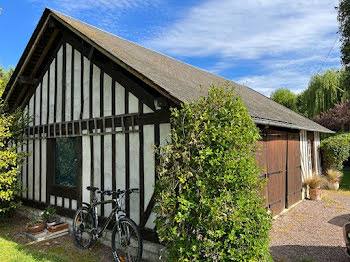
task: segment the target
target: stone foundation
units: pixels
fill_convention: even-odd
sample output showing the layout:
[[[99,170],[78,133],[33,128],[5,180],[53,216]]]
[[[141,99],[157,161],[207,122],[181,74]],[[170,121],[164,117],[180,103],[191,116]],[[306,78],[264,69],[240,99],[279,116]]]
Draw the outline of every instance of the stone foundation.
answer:
[[[144,259],[151,262],[156,262],[161,261],[160,257],[165,251],[165,247],[159,244],[156,244],[149,241],[148,241],[143,240],[143,258]],[[42,210],[26,206],[21,206],[21,207],[17,209],[17,212],[23,216],[27,217],[31,219],[40,219],[41,217]],[[107,246],[111,247],[111,242],[112,232],[109,230],[105,230],[102,237],[100,239],[102,243],[103,244]],[[65,222],[69,225],[69,230],[71,234],[72,230],[73,219],[61,216],[57,216],[60,218],[60,221]]]

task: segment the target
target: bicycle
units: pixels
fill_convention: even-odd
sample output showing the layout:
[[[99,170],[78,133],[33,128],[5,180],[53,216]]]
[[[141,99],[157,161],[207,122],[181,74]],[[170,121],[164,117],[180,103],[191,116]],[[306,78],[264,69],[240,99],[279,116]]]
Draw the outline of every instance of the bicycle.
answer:
[[[86,189],[92,192],[92,199],[91,204],[83,202],[83,206],[79,208],[76,212],[73,223],[73,235],[76,246],[82,249],[88,249],[97,239],[101,237],[103,232],[115,216],[116,222],[112,231],[112,250],[115,261],[120,262],[137,262],[141,261],[143,248],[141,234],[136,224],[133,220],[126,216],[125,211],[122,207],[121,199],[127,195],[133,193],[138,192],[138,189],[130,189],[113,191],[109,190],[101,191],[96,187],[88,186]],[[107,203],[114,203],[115,205],[106,221],[99,231],[98,227],[98,220],[97,205],[109,204]],[[103,195],[113,196],[111,200],[97,201],[96,193]]]

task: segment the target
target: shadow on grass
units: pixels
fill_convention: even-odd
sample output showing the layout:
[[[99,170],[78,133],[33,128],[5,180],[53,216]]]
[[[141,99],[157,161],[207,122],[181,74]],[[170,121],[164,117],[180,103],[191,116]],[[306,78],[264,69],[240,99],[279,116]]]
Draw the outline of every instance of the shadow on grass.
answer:
[[[344,170],[344,175],[341,180],[341,182],[339,187],[341,190],[345,190],[350,191],[350,170]]]
[[[311,261],[320,261],[324,262],[333,261],[342,262],[349,261],[349,259],[345,253],[345,247],[337,246],[311,246],[289,245],[285,245],[283,246],[275,246],[271,247],[271,254],[275,262],[276,261],[290,262]]]

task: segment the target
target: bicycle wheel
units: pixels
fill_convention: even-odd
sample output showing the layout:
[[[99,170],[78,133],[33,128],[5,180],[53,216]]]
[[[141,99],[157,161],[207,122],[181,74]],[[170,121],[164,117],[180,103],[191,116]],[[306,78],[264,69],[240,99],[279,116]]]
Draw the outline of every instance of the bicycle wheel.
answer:
[[[119,222],[119,231],[117,225],[114,226],[112,234],[112,248],[113,254],[115,261],[120,262],[140,262],[142,257],[142,251],[143,251],[141,235],[135,222],[130,219],[126,217],[122,217]]]
[[[77,210],[73,223],[73,233],[74,241],[77,247],[83,249],[88,249],[93,243],[94,242],[93,231],[95,223],[91,211],[86,207],[82,207]]]

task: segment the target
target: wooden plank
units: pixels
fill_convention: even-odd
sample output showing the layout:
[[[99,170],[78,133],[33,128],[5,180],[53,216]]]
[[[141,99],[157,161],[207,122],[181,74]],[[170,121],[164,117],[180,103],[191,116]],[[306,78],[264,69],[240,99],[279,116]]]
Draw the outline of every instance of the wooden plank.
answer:
[[[125,183],[126,189],[130,188],[130,140],[129,135],[127,132],[125,135]],[[125,107],[125,113],[128,113],[129,108],[128,91],[129,90],[125,89],[125,95],[124,99],[125,99],[124,103]],[[130,216],[130,198],[128,194],[125,199],[126,206],[125,208],[127,216]],[[126,131],[127,130],[130,128],[126,127]]]

